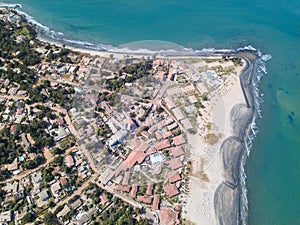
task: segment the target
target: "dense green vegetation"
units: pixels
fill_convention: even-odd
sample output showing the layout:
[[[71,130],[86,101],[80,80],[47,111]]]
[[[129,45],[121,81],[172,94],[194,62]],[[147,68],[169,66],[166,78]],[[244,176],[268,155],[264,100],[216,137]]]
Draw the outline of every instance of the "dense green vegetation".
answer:
[[[146,61],[135,64],[132,64],[124,67],[120,70],[118,76],[116,76],[112,79],[107,80],[106,82],[106,86],[109,90],[113,91],[117,91],[126,83],[131,83],[141,78],[150,74],[151,73],[152,65],[152,61]],[[124,80],[122,77],[123,74],[127,74],[126,78]]]
[[[4,164],[8,164],[12,163],[15,158],[20,154],[24,151],[16,145],[16,140],[19,140],[19,137],[16,135],[11,135],[9,129],[2,129],[0,132],[1,141],[0,142],[0,165]]]
[[[23,65],[28,66],[37,64],[41,61],[40,57],[37,51],[34,50],[33,45],[30,40],[36,37],[36,33],[30,25],[26,24],[22,25],[25,27],[19,27],[19,28],[14,25],[9,23],[5,23],[2,21],[0,21],[0,49],[1,49],[0,53],[0,57],[7,59],[12,59],[14,55],[16,56]],[[23,35],[26,37],[21,41],[16,41],[16,35]]]
[[[126,204],[119,199],[114,197],[113,202],[113,207],[111,207],[106,210],[100,215],[99,220],[99,225],[147,225],[148,223],[146,219],[141,219],[137,220],[134,216],[139,214],[139,210],[138,209],[134,209],[133,207]]]

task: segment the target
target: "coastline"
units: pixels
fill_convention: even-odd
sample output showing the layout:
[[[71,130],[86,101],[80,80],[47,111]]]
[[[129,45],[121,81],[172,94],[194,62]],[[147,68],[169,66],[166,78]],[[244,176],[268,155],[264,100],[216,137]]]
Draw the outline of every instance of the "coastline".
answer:
[[[243,97],[246,102],[246,109],[252,112],[245,112],[245,106],[239,105],[236,107],[232,108],[231,115],[232,113],[231,122],[233,122],[236,118],[238,121],[231,129],[235,130],[236,137],[229,137],[223,140],[218,157],[221,157],[223,166],[224,180],[214,191],[213,205],[214,211],[210,211],[211,209],[206,209],[209,213],[205,215],[211,216],[214,212],[216,224],[222,225],[233,224],[247,224],[248,210],[247,201],[247,197],[244,193],[246,189],[245,185],[243,169],[247,159],[246,140],[249,136],[251,132],[250,127],[257,117],[255,114],[254,103],[255,94],[253,90],[252,81],[254,74],[255,60],[257,56],[256,50],[241,49],[235,52],[226,53],[216,50],[216,52],[204,52],[192,53],[185,55],[176,54],[172,55],[155,55],[156,58],[182,59],[199,58],[219,58],[224,55],[231,56],[237,56],[241,57],[245,60],[247,65],[239,75],[239,83],[243,93]],[[76,47],[65,45],[65,47],[73,51],[89,54],[93,56],[106,57],[112,56],[117,59],[122,59],[126,57],[132,57],[140,59],[144,57],[153,57],[154,54],[150,53],[143,53],[99,51],[90,49]],[[48,40],[38,37],[40,41],[53,44],[61,47],[64,45],[57,42]],[[234,177],[234,182],[226,180],[231,177]],[[230,162],[230,165],[226,165],[226,161]],[[231,169],[233,165],[239,165],[232,169]],[[232,201],[231,205],[227,204]],[[208,220],[206,224],[210,224]]]
[[[245,99],[246,105],[239,104],[234,107],[231,112],[232,135],[223,141],[220,149],[221,153],[224,172],[224,180],[218,187],[215,193],[214,206],[218,223],[219,224],[247,224],[247,209],[248,209],[244,186],[245,182],[244,166],[248,155],[247,148],[247,140],[252,134],[251,126],[255,121],[258,116],[257,110],[254,103],[255,99],[254,83],[256,68],[256,63],[257,55],[242,54],[237,53],[246,60],[247,66],[241,74],[240,77],[240,83],[243,93]]]
[[[258,116],[256,111],[254,87],[252,82],[255,78],[256,60],[257,53],[253,51],[241,50],[235,51],[233,50],[226,53],[217,50],[214,52],[201,51],[189,53],[192,55],[176,55],[176,53],[169,53],[168,58],[178,57],[182,58],[187,57],[189,58],[194,57],[219,57],[223,55],[234,55],[242,57],[247,62],[247,66],[239,76],[240,86],[241,86],[246,103],[246,105],[238,105],[231,110],[231,120],[233,135],[223,140],[220,150],[224,172],[224,180],[218,187],[214,195],[214,208],[217,221],[218,224],[246,224],[247,220],[247,215],[244,219],[242,214],[248,212],[242,212],[245,207],[244,203],[242,202],[243,188],[243,167],[246,162],[247,152],[246,140],[251,133],[251,125]],[[138,58],[153,56],[153,53],[132,53],[94,50],[74,47],[66,45],[66,47],[72,50],[102,57],[110,57],[111,53],[116,58],[123,58],[129,55]],[[41,41],[61,46],[64,45],[54,41],[44,39],[41,37],[37,37]],[[157,55],[157,57],[165,57],[165,55]],[[228,202],[232,203],[229,206]]]

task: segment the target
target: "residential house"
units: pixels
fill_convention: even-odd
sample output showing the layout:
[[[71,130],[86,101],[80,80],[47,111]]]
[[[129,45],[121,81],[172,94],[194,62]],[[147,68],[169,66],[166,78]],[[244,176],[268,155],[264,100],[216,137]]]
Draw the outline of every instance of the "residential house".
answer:
[[[169,162],[169,165],[172,170],[175,170],[182,167],[183,165],[179,158],[173,158],[175,159],[171,159]]]
[[[180,220],[178,218],[178,213],[173,211],[173,209],[164,207],[164,208],[161,209],[158,214],[159,214],[160,225],[176,225],[180,224]]]
[[[171,198],[179,194],[179,191],[175,184],[171,184],[167,186],[164,188],[164,192],[165,191],[167,197],[170,198]]]
[[[154,196],[152,204],[152,209],[155,210],[159,210],[160,198],[160,194],[154,194]]]

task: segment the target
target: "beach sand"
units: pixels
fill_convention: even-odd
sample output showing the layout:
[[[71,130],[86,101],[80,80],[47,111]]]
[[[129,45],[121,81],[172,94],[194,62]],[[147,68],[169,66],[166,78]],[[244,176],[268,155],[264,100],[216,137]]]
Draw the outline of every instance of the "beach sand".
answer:
[[[180,199],[183,203],[183,211],[182,215],[185,220],[197,224],[206,225],[218,224],[216,216],[214,201],[216,191],[218,187],[224,180],[224,170],[221,157],[220,148],[223,141],[227,138],[232,135],[232,128],[230,120],[230,114],[234,106],[241,103],[245,104],[245,99],[241,87],[239,76],[247,64],[243,62],[244,66],[236,69],[236,75],[232,75],[227,78],[217,90],[213,91],[207,102],[203,102],[206,108],[202,113],[202,118],[199,122],[201,131],[194,135],[188,134],[188,141],[190,145],[190,158],[192,162],[192,173],[188,180],[188,188],[187,195],[180,195]],[[96,56],[110,58],[112,55],[114,59],[123,59],[127,57],[142,58],[152,57],[148,54],[133,54],[98,51],[65,46],[71,50]],[[205,142],[203,137],[207,132],[206,126],[208,122],[214,123],[212,131],[221,135],[221,138],[218,143],[212,146]],[[210,57],[192,56],[177,56],[167,58],[208,58]],[[220,58],[220,56],[213,56],[209,58]],[[51,42],[56,45],[62,46],[62,44]],[[163,58],[163,56],[155,56],[158,58]],[[50,42],[46,40],[40,39],[41,41]]]
[[[196,224],[206,225],[217,224],[214,207],[214,197],[216,189],[223,180],[224,171],[220,151],[220,146],[225,139],[232,135],[232,128],[230,120],[231,111],[235,105],[242,103],[245,104],[245,99],[241,87],[239,77],[238,75],[232,75],[227,78],[218,89],[214,91],[210,97],[209,101],[205,102],[206,110],[202,114],[203,121],[201,121],[203,126],[208,122],[212,122],[214,125],[210,132],[219,133],[222,137],[217,144],[211,146],[205,142],[203,137],[208,131],[207,129],[200,132],[195,135],[188,135],[188,140],[191,145],[191,149],[192,173],[189,180],[189,186],[188,193],[184,202],[187,202],[183,208],[183,218]],[[244,67],[239,67],[236,73],[240,74]]]

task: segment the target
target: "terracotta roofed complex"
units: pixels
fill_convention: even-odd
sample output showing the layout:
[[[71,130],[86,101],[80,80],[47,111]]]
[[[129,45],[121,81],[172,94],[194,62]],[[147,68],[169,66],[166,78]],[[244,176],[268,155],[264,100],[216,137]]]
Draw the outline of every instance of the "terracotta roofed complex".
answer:
[[[171,184],[167,186],[164,188],[164,190],[168,198],[171,198],[179,194],[179,191],[175,184]]]
[[[170,166],[172,170],[175,170],[182,167],[183,165],[179,158],[173,158],[175,159],[171,159],[169,162],[169,166]]]
[[[160,225],[176,225],[180,223],[180,221],[178,219],[178,213],[173,211],[171,208],[163,208],[159,211]]]
[[[171,146],[169,140],[165,139],[166,140],[163,140],[156,144],[156,149],[159,150],[166,149],[164,148],[169,148]]]
[[[154,196],[152,204],[152,209],[155,210],[159,210],[160,199],[160,195],[158,194],[154,194]]]
[[[172,139],[175,145],[178,146],[186,143],[186,141],[184,137],[182,136],[184,135],[179,135],[177,136]]]
[[[178,171],[174,171],[170,173],[169,173],[168,177],[168,181],[171,183],[174,183],[181,180],[181,177]]]
[[[175,157],[177,157],[185,154],[185,153],[182,148],[183,147],[177,146],[175,147],[170,148],[171,154]]]

